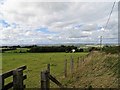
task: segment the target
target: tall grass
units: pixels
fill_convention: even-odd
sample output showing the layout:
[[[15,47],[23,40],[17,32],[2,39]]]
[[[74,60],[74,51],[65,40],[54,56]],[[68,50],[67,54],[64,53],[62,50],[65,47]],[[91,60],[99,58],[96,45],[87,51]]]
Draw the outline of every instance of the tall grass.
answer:
[[[87,87],[92,86],[94,88],[117,88],[118,86],[118,69],[119,71],[118,64],[118,55],[116,54],[109,54],[97,52],[94,52],[90,53],[88,57],[86,57],[84,61],[79,68],[74,74],[74,78],[68,77],[65,81],[67,85],[72,87],[74,86],[78,88],[78,87],[83,88],[89,88]]]

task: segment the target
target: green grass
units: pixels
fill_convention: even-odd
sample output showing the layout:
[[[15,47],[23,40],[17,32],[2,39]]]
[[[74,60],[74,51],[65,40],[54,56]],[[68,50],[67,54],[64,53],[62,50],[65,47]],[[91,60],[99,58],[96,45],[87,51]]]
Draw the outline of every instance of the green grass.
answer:
[[[27,65],[27,70],[23,73],[27,74],[27,80],[26,78],[25,83],[28,89],[29,88],[39,88],[40,86],[40,73],[41,71],[46,69],[46,66],[49,62],[51,65],[51,74],[58,78],[59,80],[61,76],[62,78],[63,76],[64,66],[64,62],[65,58],[69,60],[68,61],[69,63],[70,59],[71,54],[76,61],[78,57],[83,57],[88,53],[3,53],[2,56],[2,66],[3,66],[2,70],[3,72],[10,71],[8,70],[14,69],[23,65]],[[52,85],[53,87],[55,86],[53,85]]]
[[[3,53],[2,56],[3,72],[10,71],[8,70],[14,69],[23,65],[27,65],[27,71],[26,69],[24,73],[27,74],[27,78],[25,81],[27,88],[39,88],[40,86],[40,75],[41,71],[46,69],[47,64],[50,63],[51,65],[51,74],[54,76],[64,85],[66,84],[68,87],[72,87],[74,86],[78,88],[87,88],[90,86],[92,86],[94,88],[117,88],[118,84],[118,78],[117,80],[118,74],[118,54],[107,54],[103,52],[94,51],[96,52],[92,52],[87,55],[89,53]],[[75,68],[74,71],[73,77],[71,77],[70,70],[70,57],[73,56],[75,64],[74,65]],[[63,72],[64,72],[64,63],[65,57],[68,61],[68,75],[65,79]],[[78,68],[76,68],[77,64],[77,60],[79,56],[80,58],[80,67]],[[51,87],[57,87],[56,85],[51,82]],[[5,81],[7,82],[11,80],[11,78],[10,78]],[[83,57],[85,57],[84,60],[83,62]]]

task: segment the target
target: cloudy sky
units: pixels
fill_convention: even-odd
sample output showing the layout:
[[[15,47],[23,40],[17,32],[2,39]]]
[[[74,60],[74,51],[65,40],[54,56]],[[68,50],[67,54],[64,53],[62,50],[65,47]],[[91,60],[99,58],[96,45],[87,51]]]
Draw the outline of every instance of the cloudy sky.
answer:
[[[39,2],[34,0],[30,0],[30,2],[28,2],[24,0],[0,0],[0,42],[4,45],[8,45],[13,44],[11,45],[26,44],[54,44],[75,43],[99,43],[99,40],[100,36],[103,36],[103,43],[117,43],[118,39],[118,10],[117,2],[116,1],[115,6],[108,25],[106,29],[104,29],[105,26],[111,10],[113,5],[113,2]]]

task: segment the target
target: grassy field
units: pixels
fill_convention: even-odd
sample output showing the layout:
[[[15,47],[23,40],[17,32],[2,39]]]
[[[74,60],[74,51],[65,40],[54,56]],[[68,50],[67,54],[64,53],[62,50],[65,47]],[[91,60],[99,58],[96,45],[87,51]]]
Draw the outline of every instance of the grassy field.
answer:
[[[29,88],[39,88],[40,86],[40,73],[41,71],[46,69],[46,66],[49,62],[51,65],[51,71],[52,75],[53,75],[59,79],[62,77],[63,77],[64,66],[64,62],[65,58],[69,60],[67,61],[70,61],[70,57],[73,56],[74,60],[77,60],[78,57],[82,57],[81,58],[85,56],[86,55],[88,54],[86,53],[3,53],[2,56],[2,67],[3,65],[2,71],[5,72],[23,65],[27,65],[27,70],[23,73],[27,74],[27,78],[25,82],[25,83],[28,89]],[[6,80],[8,81],[11,79]],[[50,85],[53,86],[54,88],[54,85]]]
[[[27,71],[26,69],[24,73],[27,74],[27,78],[25,81],[27,88],[39,88],[40,86],[40,73],[41,71],[46,69],[47,64],[50,63],[51,65],[51,74],[57,78],[63,85],[67,85],[68,87],[72,87],[74,86],[78,88],[87,88],[90,86],[94,87],[95,88],[117,88],[118,86],[118,64],[119,66],[118,59],[118,54],[108,54],[104,52],[100,52],[97,51],[89,53],[12,53],[14,52],[4,53],[2,55],[2,64],[3,68],[2,69],[3,73],[12,69],[14,69],[18,67],[23,65],[27,65]],[[73,76],[74,77],[71,77],[70,70],[70,62],[71,56],[73,56],[75,64],[74,65],[76,68],[77,64],[77,60],[79,56],[81,58],[80,67],[75,69]],[[65,78],[63,73],[64,71],[64,60],[67,59],[69,63],[68,64],[68,74],[67,78]],[[51,83],[51,87],[57,87],[55,84]],[[9,78],[5,81],[7,82],[11,80],[11,78]],[[84,60],[83,58],[84,56]]]

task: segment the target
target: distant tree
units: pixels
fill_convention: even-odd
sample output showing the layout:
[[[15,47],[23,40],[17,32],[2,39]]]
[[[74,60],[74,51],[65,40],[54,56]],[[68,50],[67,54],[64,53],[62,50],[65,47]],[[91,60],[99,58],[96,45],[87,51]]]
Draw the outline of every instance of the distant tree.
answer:
[[[103,51],[107,53],[112,53],[112,54],[116,53],[120,53],[120,46],[104,46],[102,50]]]
[[[78,51],[83,52],[84,52],[84,50],[82,48]]]
[[[76,47],[70,46],[66,46],[62,45],[60,46],[41,46],[33,47],[28,51],[31,52],[71,52],[72,49],[76,49]]]

